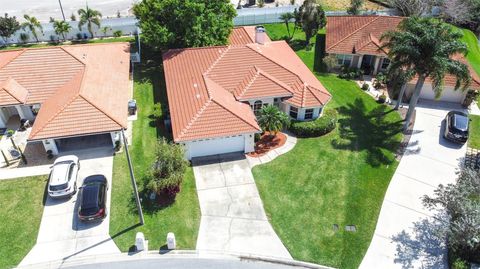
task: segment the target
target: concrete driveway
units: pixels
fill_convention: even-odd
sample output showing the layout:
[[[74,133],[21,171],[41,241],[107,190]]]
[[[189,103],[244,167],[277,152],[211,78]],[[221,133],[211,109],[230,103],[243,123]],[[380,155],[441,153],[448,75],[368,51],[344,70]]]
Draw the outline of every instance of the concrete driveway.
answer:
[[[113,159],[113,150],[110,148],[98,148],[68,153],[63,153],[63,155],[74,154],[80,158],[80,168],[77,186],[81,186],[85,177],[95,174],[102,174],[106,176],[109,184],[109,188],[107,196],[107,216],[102,222],[89,224],[81,223],[78,219],[76,214],[78,210],[79,202],[76,195],[69,199],[54,200],[49,197],[46,200],[36,244],[19,265],[35,264],[48,261],[88,255],[112,253],[121,253],[109,235],[109,213],[111,197],[111,190]]]
[[[372,241],[360,267],[365,269],[378,268],[447,268],[445,248],[442,241],[432,235],[432,226],[436,224],[431,217],[434,213],[423,207],[421,199],[424,195],[431,195],[439,184],[455,183],[456,177],[456,172],[460,162],[466,153],[466,146],[460,146],[446,141],[441,134],[444,129],[444,118],[450,110],[464,110],[458,105],[448,103],[421,101],[418,106],[413,134],[410,140],[407,151],[403,157],[393,177],[386,193]]]
[[[240,154],[217,155],[209,157],[192,159],[202,217],[197,242],[197,251],[218,251],[228,253],[236,253],[255,254],[261,256],[277,257],[291,259],[290,254],[280,240],[269,223],[248,163],[244,155]]]

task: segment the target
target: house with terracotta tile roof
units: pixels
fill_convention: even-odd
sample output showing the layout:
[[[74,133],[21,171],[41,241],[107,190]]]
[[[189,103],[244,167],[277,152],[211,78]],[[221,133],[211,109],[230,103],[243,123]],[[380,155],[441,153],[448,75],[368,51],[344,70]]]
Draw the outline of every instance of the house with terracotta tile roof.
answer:
[[[130,67],[129,43],[112,43],[108,44],[74,45],[48,48],[26,49],[0,52],[0,128],[5,128],[9,121],[22,119],[28,120],[33,124],[28,137],[29,143],[42,142],[46,150],[51,150],[53,154],[57,154],[64,149],[71,149],[71,145],[87,140],[91,143],[105,143],[113,146],[120,138],[119,131],[127,127],[127,104],[131,97],[131,82],[129,77]]]
[[[219,46],[170,50],[163,54],[164,69],[173,137],[174,141],[185,146],[188,160],[195,157],[234,152],[250,152],[254,150],[254,134],[262,132],[255,117],[262,107],[268,105],[275,105],[296,120],[313,120],[321,116],[323,107],[331,98],[330,94],[295,53],[285,41],[270,41],[263,27],[241,27],[233,29],[227,46]]]
[[[326,34],[326,53],[336,56],[338,65],[358,68],[363,70],[368,75],[375,75],[380,72],[385,72],[390,64],[386,51],[382,47],[381,37],[386,31],[395,31],[404,17],[388,16],[375,16],[333,16],[327,17]],[[440,98],[436,99],[430,81],[426,81],[420,97],[424,99],[446,101],[460,103],[465,99],[466,92],[459,91],[454,91],[455,81],[455,76],[447,75],[445,79],[445,88]],[[472,89],[480,89],[480,79],[474,70],[469,66],[473,80],[471,86]],[[407,100],[412,96],[416,81],[412,80],[407,86],[406,94]],[[458,57],[459,60],[469,65],[464,57]]]

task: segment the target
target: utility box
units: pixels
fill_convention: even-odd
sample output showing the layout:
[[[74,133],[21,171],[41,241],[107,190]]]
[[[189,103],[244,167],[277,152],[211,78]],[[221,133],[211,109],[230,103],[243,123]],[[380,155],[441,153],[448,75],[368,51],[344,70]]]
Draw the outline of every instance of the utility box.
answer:
[[[143,233],[139,232],[137,232],[135,242],[135,246],[137,251],[148,251],[147,241],[146,241]]]
[[[169,250],[173,250],[176,249],[176,241],[174,233],[170,232],[167,235],[167,247]]]

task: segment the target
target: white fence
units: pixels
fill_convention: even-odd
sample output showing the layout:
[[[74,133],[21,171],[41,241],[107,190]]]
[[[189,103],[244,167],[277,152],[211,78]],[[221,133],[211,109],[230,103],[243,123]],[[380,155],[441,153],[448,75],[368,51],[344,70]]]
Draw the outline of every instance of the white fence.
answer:
[[[266,8],[246,8],[237,10],[237,17],[234,18],[234,25],[238,26],[245,25],[276,23],[282,22],[279,18],[282,13],[293,12],[295,8],[300,7],[291,5],[285,6]],[[127,17],[123,18],[118,18],[102,19],[100,28],[94,25],[93,30],[95,37],[111,37],[115,31],[121,31],[123,35],[136,35],[138,30],[137,25],[137,21],[135,17]],[[63,37],[56,34],[52,23],[42,23],[43,32],[37,31],[37,35],[40,42],[47,42],[62,39]],[[91,37],[85,24],[80,31],[77,21],[70,21],[71,31],[65,35],[67,40],[75,40],[86,37]],[[36,41],[32,34],[27,30],[20,29],[15,35],[8,39],[8,44],[22,43],[20,36],[23,33],[27,34],[29,38],[28,42],[34,42]],[[393,9],[378,11],[366,11],[362,14],[396,15]],[[333,16],[346,15],[347,11],[326,11],[327,16]],[[107,30],[105,34],[102,30],[105,26]],[[0,39],[0,44],[4,44],[3,39]]]

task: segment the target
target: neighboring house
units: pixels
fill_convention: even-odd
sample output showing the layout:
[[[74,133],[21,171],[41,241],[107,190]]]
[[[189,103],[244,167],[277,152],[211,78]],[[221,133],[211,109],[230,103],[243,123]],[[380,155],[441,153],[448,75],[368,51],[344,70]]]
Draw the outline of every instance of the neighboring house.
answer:
[[[129,78],[130,62],[129,43],[112,43],[110,44],[78,45],[36,49],[26,49],[0,52],[0,128],[5,128],[8,122],[24,119],[34,122],[28,138],[29,143],[42,142],[46,150],[51,150],[53,154],[58,154],[61,150],[73,149],[77,146],[114,145],[120,138],[119,131],[127,127],[127,104],[131,96],[131,82]]]
[[[358,68],[364,70],[365,74],[370,75],[375,75],[380,72],[385,72],[391,62],[387,57],[387,52],[382,47],[381,37],[385,32],[396,30],[399,24],[404,18],[392,16],[332,16],[327,18],[326,35],[326,53],[336,55],[339,66],[345,65],[345,66]],[[453,76],[447,75],[445,81],[445,87],[441,97],[437,100],[461,103],[465,99],[466,93],[459,90],[454,92],[455,80]],[[435,100],[435,95],[432,89],[431,83],[427,81],[421,93],[421,98],[431,100]],[[480,89],[480,79],[472,69],[471,75],[473,79],[471,89]],[[406,97],[410,98],[413,93],[415,79],[407,85]],[[464,58],[460,58],[461,61],[468,64]]]
[[[163,61],[174,142],[185,145],[187,158],[233,152],[250,152],[254,150],[254,134],[261,132],[255,116],[264,105],[275,105],[296,120],[312,120],[319,117],[325,104],[330,100],[331,96],[328,92],[285,41],[270,41],[263,27],[242,27],[234,29],[230,37],[230,45],[210,47],[168,50],[163,56]]]

